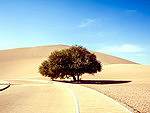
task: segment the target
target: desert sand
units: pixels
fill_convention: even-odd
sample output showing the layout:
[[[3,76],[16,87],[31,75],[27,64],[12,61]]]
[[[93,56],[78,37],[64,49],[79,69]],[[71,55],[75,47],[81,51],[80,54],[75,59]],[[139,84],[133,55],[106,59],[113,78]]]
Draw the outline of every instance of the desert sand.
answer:
[[[82,84],[82,85],[96,90],[116,100],[126,106],[131,111],[135,113],[149,113],[150,111],[150,66],[148,65],[127,64],[126,64],[113,64],[109,65],[105,65],[103,68],[103,71],[100,73],[98,73],[93,76],[91,76],[87,74],[86,75],[82,77],[82,79],[89,80],[96,80],[100,83],[98,84]]]
[[[94,75],[90,75],[86,74],[82,76],[82,80],[91,80],[92,82],[93,83],[86,82],[88,83],[80,84],[89,87],[103,93],[104,94],[116,100],[127,107],[132,111],[136,113],[146,113],[150,112],[150,66],[148,65],[142,65],[137,63],[113,56],[101,53],[91,51],[96,55],[98,60],[102,62],[103,68],[102,72],[100,72]],[[31,47],[27,48],[23,48],[4,50],[0,50],[0,80],[17,79],[26,78],[24,79],[30,78],[39,79],[43,78],[38,72],[38,68],[41,62],[47,58],[47,57],[52,51],[67,48],[70,46],[62,45],[50,45],[52,46]],[[93,81],[97,79],[97,82]],[[124,81],[125,82],[120,82],[120,81]]]
[[[69,48],[69,46],[63,45],[52,45],[50,46],[30,47],[26,48],[21,48],[5,50],[0,50],[0,70],[1,68],[0,74],[0,78],[32,78],[41,77],[41,75],[36,72],[38,72],[38,68],[42,61],[44,61],[52,51],[57,50],[63,49],[65,48]],[[97,55],[97,59],[102,62],[103,65],[108,64],[136,64],[136,63],[126,60],[113,56],[95,52],[92,51],[93,53]]]

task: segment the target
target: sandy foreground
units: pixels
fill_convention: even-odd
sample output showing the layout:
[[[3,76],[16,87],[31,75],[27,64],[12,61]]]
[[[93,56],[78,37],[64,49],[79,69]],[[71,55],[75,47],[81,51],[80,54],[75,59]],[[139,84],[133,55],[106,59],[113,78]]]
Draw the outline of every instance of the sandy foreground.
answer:
[[[149,113],[150,111],[150,82],[146,82],[138,81],[139,82],[134,82],[126,84],[109,85],[98,85],[94,84],[90,85],[89,84],[83,85],[84,86],[94,89],[97,91],[98,91],[114,99],[115,100],[116,100],[125,106],[131,111],[135,113]]]
[[[98,81],[98,84],[94,82],[93,84],[82,84],[82,85],[96,90],[97,91],[102,93],[116,100],[125,106],[131,111],[135,113],[150,113],[150,66],[141,65],[131,64],[114,64],[112,65],[105,65],[103,71],[103,72],[96,74],[93,76],[86,75],[81,78],[84,79],[89,80],[89,79]],[[119,82],[122,81],[124,82]]]
[[[127,107],[132,111],[136,113],[150,113],[150,66],[148,65],[142,65],[113,56],[100,53],[94,52],[97,56],[97,59],[101,61],[103,65],[103,71],[94,75],[90,75],[86,74],[82,76],[82,80],[89,80],[84,83],[79,85],[82,85],[96,90],[116,100],[122,104]],[[15,79],[26,79],[30,78],[37,79],[41,79],[41,75],[38,72],[38,68],[41,63],[49,54],[51,52],[55,50],[59,50],[64,48],[68,48],[70,46],[56,45],[54,46],[45,46],[39,47],[25,48],[6,50],[1,50],[0,53],[0,80]]]

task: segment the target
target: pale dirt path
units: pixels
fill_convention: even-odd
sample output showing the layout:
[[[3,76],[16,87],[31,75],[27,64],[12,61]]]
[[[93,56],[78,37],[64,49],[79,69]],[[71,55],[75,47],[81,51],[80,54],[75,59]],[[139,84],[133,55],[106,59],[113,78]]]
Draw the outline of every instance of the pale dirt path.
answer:
[[[104,95],[96,91],[89,88],[84,87],[76,84],[58,83],[55,84],[59,84],[63,85],[73,91],[76,96],[76,97],[78,100],[79,107],[80,113],[131,113],[130,111],[123,106],[119,104],[119,103]]]
[[[131,112],[117,102],[100,93],[93,90],[79,85],[71,84],[56,82],[52,82],[40,80],[22,79],[14,80],[8,80],[11,84],[11,88],[5,91],[1,92],[0,93],[0,97],[3,99],[0,99],[0,105],[1,113],[21,113],[19,112],[25,113],[29,113],[33,112],[40,113],[129,113]]]
[[[30,84],[26,85],[16,85],[12,86],[8,89],[4,91],[0,92],[0,113],[76,113],[75,103],[72,96],[67,90],[62,87],[56,85],[50,84],[39,84],[33,85]]]

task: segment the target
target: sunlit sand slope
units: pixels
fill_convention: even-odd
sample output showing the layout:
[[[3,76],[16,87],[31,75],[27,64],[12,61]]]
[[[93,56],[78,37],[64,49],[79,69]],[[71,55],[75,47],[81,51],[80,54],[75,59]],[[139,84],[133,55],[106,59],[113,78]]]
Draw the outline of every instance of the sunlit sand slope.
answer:
[[[0,62],[12,61],[22,59],[38,58],[44,58],[42,57],[46,58],[52,51],[56,50],[65,49],[63,48],[67,48],[70,46],[60,45],[53,45],[51,46],[46,46],[36,47],[20,48],[14,49],[4,50],[0,50]]]
[[[102,62],[102,64],[137,64],[137,63],[123,59],[118,57],[105,54],[96,52],[93,52],[97,57],[98,60]]]
[[[67,48],[71,47],[70,46],[62,45],[52,45],[48,46],[34,47],[23,48],[4,50],[0,50],[0,78],[32,78],[41,76],[38,73],[38,68],[42,61],[47,58],[50,53],[55,50],[59,50]],[[98,60],[102,62],[102,64],[136,64],[133,62],[129,61],[116,57],[109,55],[104,54],[95,52],[92,52],[96,54]]]
[[[59,50],[67,48],[71,47],[70,46],[62,45],[51,45],[49,46],[44,46],[36,47],[20,48],[14,49],[4,50],[0,50],[0,62],[4,62],[9,61],[21,59],[33,58],[37,58],[46,57],[53,51],[55,50]],[[103,53],[93,52],[97,57],[97,59],[101,61],[104,64],[134,64],[136,63],[123,59],[113,56],[104,54]]]
[[[150,65],[146,65],[132,64],[111,64],[109,65],[103,65],[103,69],[102,72],[99,72],[93,75],[94,76],[90,75],[89,77],[89,74],[84,74],[86,75],[82,77],[85,79],[93,79],[108,80],[108,79],[111,80],[136,80],[134,81],[139,80],[150,80]]]

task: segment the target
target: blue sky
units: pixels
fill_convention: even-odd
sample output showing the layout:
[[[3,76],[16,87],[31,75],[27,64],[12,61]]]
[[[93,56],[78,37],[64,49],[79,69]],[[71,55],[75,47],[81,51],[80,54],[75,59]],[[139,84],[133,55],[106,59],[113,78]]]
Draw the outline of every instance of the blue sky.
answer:
[[[76,45],[74,44],[82,45],[88,49],[116,56],[136,62],[144,64],[150,65],[150,6],[150,0],[86,0],[5,0],[1,0],[0,3],[0,50],[6,49],[37,46],[62,44],[65,45]]]

